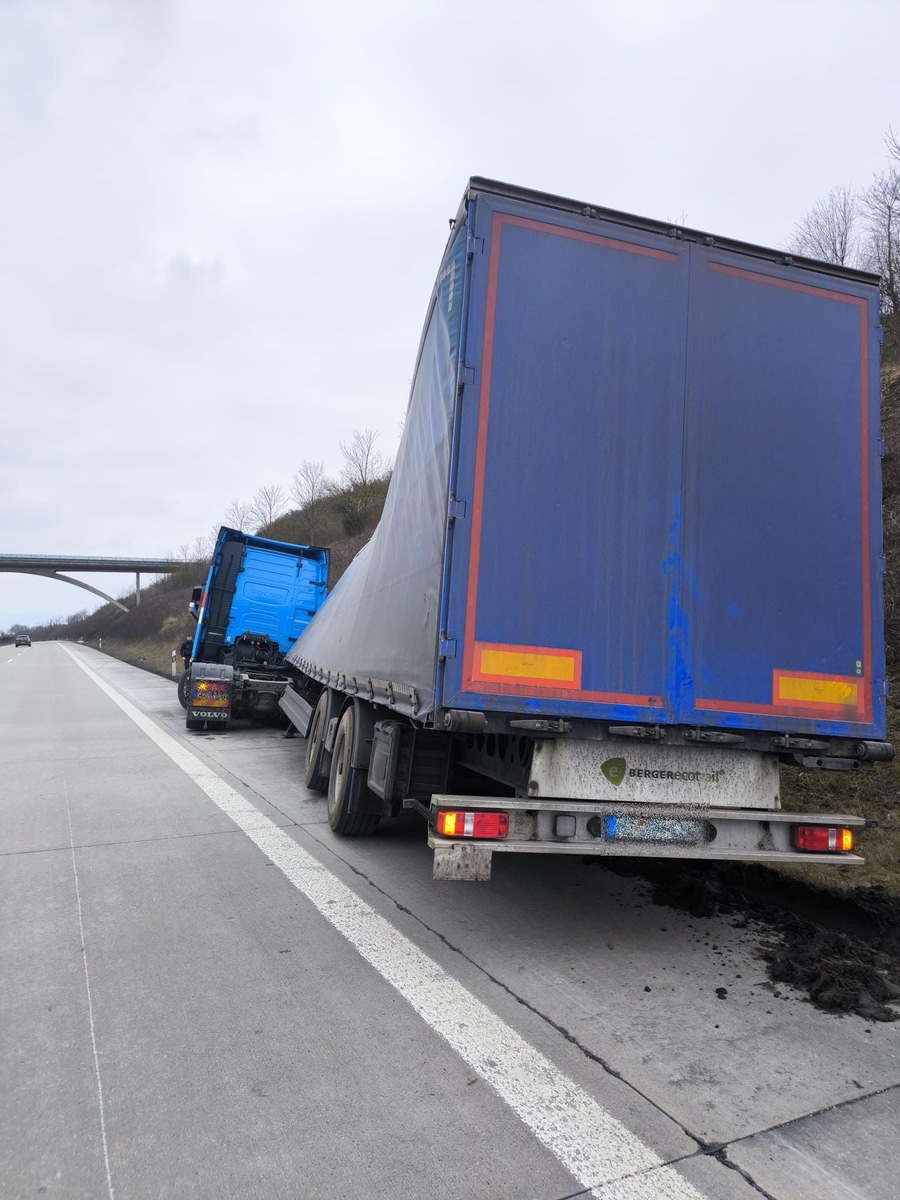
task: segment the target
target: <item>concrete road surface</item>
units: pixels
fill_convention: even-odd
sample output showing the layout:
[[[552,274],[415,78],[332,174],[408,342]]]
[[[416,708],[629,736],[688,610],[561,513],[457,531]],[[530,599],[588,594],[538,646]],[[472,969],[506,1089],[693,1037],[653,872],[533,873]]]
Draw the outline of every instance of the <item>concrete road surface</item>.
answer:
[[[433,883],[423,829],[410,818],[359,841],[336,839],[326,824],[323,800],[301,786],[303,742],[263,728],[187,735],[173,684],[82,646],[36,643],[31,649],[0,648],[0,887],[2,891],[0,1058],[3,1113],[0,1172],[1,1197],[422,1198],[597,1198],[613,1200],[893,1200],[900,1192],[895,1161],[900,1130],[900,1027],[819,1013],[788,989],[768,985],[758,951],[764,931],[725,918],[702,921],[650,903],[646,884],[568,858],[497,855],[491,884]]]

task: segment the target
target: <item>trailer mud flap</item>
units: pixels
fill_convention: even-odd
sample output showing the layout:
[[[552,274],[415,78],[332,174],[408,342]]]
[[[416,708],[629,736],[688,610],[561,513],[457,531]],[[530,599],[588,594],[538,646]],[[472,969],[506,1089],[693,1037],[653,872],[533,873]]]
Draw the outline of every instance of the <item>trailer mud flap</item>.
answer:
[[[492,853],[490,849],[461,844],[441,845],[437,843],[434,847],[433,872],[433,879],[447,881],[472,881],[485,882],[490,881]]]

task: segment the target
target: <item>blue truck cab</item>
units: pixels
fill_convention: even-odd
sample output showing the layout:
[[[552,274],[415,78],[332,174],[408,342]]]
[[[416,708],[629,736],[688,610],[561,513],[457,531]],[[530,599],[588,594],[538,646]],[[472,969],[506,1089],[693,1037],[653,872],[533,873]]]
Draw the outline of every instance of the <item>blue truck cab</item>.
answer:
[[[324,601],[327,586],[328,552],[325,548],[288,544],[224,527],[220,530],[205,586],[194,590],[190,608],[197,621],[192,650],[192,663],[179,686],[179,696],[186,709],[186,728],[200,729],[207,725],[225,728],[232,716],[270,722],[278,713],[278,701],[288,682],[283,663],[286,653]]]

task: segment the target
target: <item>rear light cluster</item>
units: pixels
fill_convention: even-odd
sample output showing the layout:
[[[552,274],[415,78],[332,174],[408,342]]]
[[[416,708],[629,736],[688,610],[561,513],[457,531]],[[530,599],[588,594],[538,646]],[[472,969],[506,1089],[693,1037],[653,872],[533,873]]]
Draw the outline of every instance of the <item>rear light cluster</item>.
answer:
[[[457,839],[499,840],[508,837],[509,814],[505,812],[477,810],[473,811],[440,809],[435,816],[435,831],[440,836]],[[794,850],[812,853],[832,853],[851,852],[854,847],[853,830],[847,827],[818,825],[794,825],[791,830],[791,842]],[[654,822],[647,822],[648,828],[645,837],[650,840],[672,841],[677,840],[695,842],[703,839],[695,837],[675,836],[668,828],[672,823],[655,822],[667,825],[667,836],[654,832]],[[630,836],[634,838],[636,834],[607,828],[604,833],[607,838]],[[623,824],[627,819],[606,818],[615,824]],[[558,830],[556,836],[572,836]],[[590,831],[596,836],[601,835],[598,829]]]
[[[436,832],[441,836],[453,838],[504,839],[508,835],[509,817],[506,812],[439,810],[436,815]]]
[[[792,845],[797,850],[811,852],[843,852],[852,851],[854,843],[853,831],[849,828],[811,825],[792,826]]]

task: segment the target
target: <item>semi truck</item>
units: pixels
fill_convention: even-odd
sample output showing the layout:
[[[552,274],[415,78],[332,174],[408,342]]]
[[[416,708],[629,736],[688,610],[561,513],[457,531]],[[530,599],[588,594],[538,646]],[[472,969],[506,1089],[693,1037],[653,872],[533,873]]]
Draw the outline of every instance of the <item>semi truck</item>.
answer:
[[[286,543],[224,527],[220,528],[206,582],[193,590],[189,609],[197,622],[192,646],[191,663],[179,681],[178,694],[186,713],[186,729],[227,728],[231,717],[247,717],[266,724],[279,717],[278,700],[289,683],[284,664],[285,653],[321,605],[327,590],[329,555],[327,549]]]
[[[870,274],[481,178],[467,185],[441,262],[421,338],[401,445],[377,530],[286,656],[293,675],[278,704],[305,739],[305,784],[327,795],[328,822],[337,834],[360,836],[409,807],[426,819],[436,879],[488,879],[495,853],[543,853],[853,864],[860,816],[784,811],[780,767],[858,773],[894,756],[886,737],[878,365],[880,326],[878,279]]]

